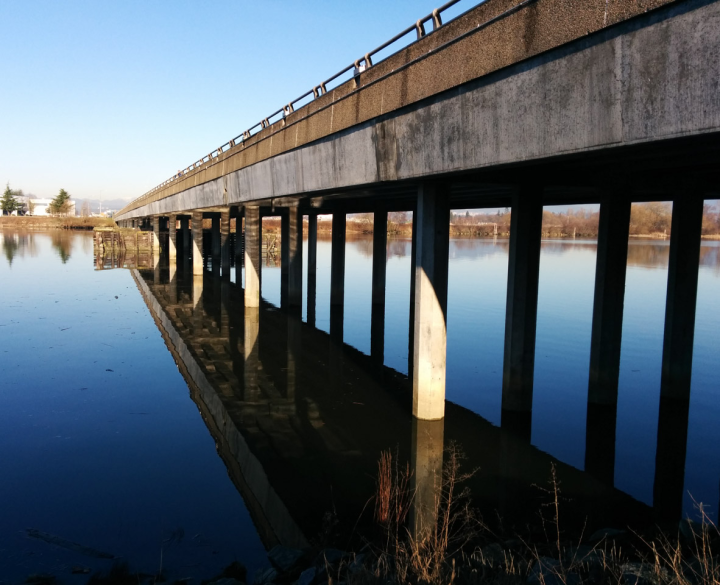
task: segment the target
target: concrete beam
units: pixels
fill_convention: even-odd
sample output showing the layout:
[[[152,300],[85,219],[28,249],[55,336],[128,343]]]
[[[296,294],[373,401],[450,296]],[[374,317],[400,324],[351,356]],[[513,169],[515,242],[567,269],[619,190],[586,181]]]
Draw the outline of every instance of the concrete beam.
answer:
[[[446,190],[440,185],[428,182],[422,184],[418,190],[415,283],[414,337],[412,378],[413,388],[413,414],[417,419],[434,420],[444,418],[446,372],[447,302],[449,238],[449,203]]]
[[[542,186],[526,184],[520,187],[513,198],[509,254],[503,377],[502,409],[504,419],[507,412],[531,413],[532,403],[535,350],[540,249],[542,222]]]
[[[253,206],[247,206],[245,209],[245,231],[244,235],[245,249],[245,256],[244,260],[245,270],[245,290],[244,295],[245,303],[245,307],[259,307],[260,301],[261,248],[261,231],[260,208]]]

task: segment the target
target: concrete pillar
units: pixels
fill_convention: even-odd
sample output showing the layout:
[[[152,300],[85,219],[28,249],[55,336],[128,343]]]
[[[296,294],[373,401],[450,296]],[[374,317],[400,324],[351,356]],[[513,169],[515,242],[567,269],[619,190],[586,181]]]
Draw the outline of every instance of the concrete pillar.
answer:
[[[192,218],[193,266],[193,275],[202,275],[204,270],[203,259],[203,229],[202,225],[203,221],[203,213],[197,211],[192,213]]]
[[[220,216],[213,214],[211,221],[211,256],[212,260],[211,263],[213,275],[219,277],[220,275],[221,249],[220,224]]]
[[[184,216],[180,220],[180,226],[182,237],[182,246],[183,256],[185,257],[189,256],[191,252],[190,231],[189,227],[190,221],[189,217]]]
[[[703,207],[704,199],[693,194],[675,200],[673,206],[668,275],[662,368],[661,395],[669,398],[689,400],[693,349]]]
[[[299,208],[295,207],[288,210],[288,258],[287,262],[288,268],[288,306],[300,312],[302,305],[302,284],[303,276],[302,272],[303,264],[303,215]]]
[[[219,218],[220,226],[220,261],[223,278],[230,278],[230,210],[228,209],[222,211]]]
[[[314,327],[316,322],[316,314],[317,258],[317,215],[313,214],[308,214],[308,269],[307,284],[308,288],[307,309],[307,323]]]
[[[408,374],[411,375],[414,369],[414,338],[415,316],[415,285],[416,265],[417,233],[418,229],[417,224],[417,205],[412,212],[411,240],[410,277],[409,312],[408,349]]]
[[[153,241],[152,248],[154,256],[159,256],[160,252],[160,242],[159,238],[160,228],[160,219],[157,215],[152,218],[152,234],[153,232],[152,241]]]
[[[412,474],[411,485],[411,491],[414,495],[412,502],[410,521],[410,532],[416,540],[423,541],[435,530],[438,517],[438,505],[441,497],[444,439],[444,419],[434,420],[422,420],[414,418],[412,422],[411,467]]]
[[[246,304],[244,313],[244,388],[243,399],[248,402],[253,402],[257,401],[259,397],[258,376],[260,362],[259,357],[259,306],[250,306]],[[258,221],[259,219],[259,208],[252,208],[258,211]],[[247,288],[246,290],[246,302],[247,304]],[[249,265],[247,262],[246,269]]]
[[[620,362],[625,286],[631,205],[631,199],[624,197],[601,203],[596,265],[595,286],[586,426],[585,471],[609,485],[614,485],[615,440],[618,385]]]
[[[339,343],[343,342],[344,300],[345,255],[346,233],[346,213],[342,211],[334,211],[332,221],[331,275],[330,308],[330,335],[333,340]]]
[[[177,224],[177,215],[170,215],[168,222],[169,231],[168,242],[168,256],[170,260],[170,264],[173,265],[175,262],[177,255],[177,232],[176,228]]]
[[[703,206],[703,198],[693,193],[689,193],[674,200],[671,232],[662,367],[660,408],[659,413],[653,505],[661,519],[674,521],[681,517],[684,488],[693,350]]]
[[[288,305],[289,283],[289,244],[290,240],[289,229],[289,209],[286,208],[281,210],[281,294],[281,307],[286,309]]]
[[[414,342],[412,379],[413,387],[413,415],[419,419],[434,420],[444,418],[446,370],[446,328],[449,236],[449,195],[439,184],[427,182],[421,185],[418,192],[415,280]]]
[[[235,245],[235,256],[236,278],[236,284],[242,284],[241,272],[243,265],[244,252],[243,245],[243,218],[239,214],[236,220]]]
[[[385,300],[387,253],[387,211],[377,211],[374,213],[373,234],[372,295],[371,326],[371,357],[376,364],[382,366],[384,361]]]
[[[256,206],[247,206],[245,209],[245,230],[244,234],[245,252],[244,256],[245,274],[245,289],[244,293],[245,307],[259,307],[260,299],[261,244],[261,229],[260,208]]]
[[[530,425],[524,418],[531,418],[535,349],[540,248],[542,221],[542,187],[538,185],[523,185],[513,197],[512,207],[508,275],[503,375],[502,414],[502,425],[516,426],[529,433]]]

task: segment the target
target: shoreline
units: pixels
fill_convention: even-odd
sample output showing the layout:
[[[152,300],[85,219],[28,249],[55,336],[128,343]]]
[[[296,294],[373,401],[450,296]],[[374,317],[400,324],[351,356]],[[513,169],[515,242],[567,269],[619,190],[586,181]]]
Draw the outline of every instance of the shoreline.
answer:
[[[100,217],[63,217],[41,216],[0,216],[0,229],[36,230],[40,231],[47,230],[86,230],[90,231],[97,227],[115,227],[116,225],[113,219]]]

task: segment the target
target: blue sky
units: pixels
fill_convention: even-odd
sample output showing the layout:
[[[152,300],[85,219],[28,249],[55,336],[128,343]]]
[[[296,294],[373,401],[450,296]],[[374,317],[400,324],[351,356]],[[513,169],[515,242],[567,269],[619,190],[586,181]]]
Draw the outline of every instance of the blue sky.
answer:
[[[54,196],[62,186],[76,198],[135,198],[363,55],[442,4],[442,0],[387,0],[337,1],[262,0],[256,2],[221,0],[211,2],[161,1],[4,0],[0,5],[0,52],[0,181],[38,196]],[[477,4],[479,0],[463,0],[447,14],[456,15]]]

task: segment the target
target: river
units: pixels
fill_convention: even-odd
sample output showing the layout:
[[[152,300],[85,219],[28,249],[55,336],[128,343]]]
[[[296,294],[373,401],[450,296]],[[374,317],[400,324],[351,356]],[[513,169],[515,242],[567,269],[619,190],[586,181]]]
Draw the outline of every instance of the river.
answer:
[[[267,398],[262,414],[253,408],[242,346],[244,322],[241,293],[234,268],[228,283],[205,275],[200,305],[191,273],[180,264],[173,281],[165,260],[158,270],[95,270],[91,235],[79,234],[1,232],[4,259],[0,260],[0,499],[0,583],[18,582],[31,573],[56,573],[69,582],[85,582],[69,571],[74,566],[103,569],[111,562],[89,551],[124,558],[144,572],[156,572],[161,564],[171,576],[210,576],[237,558],[253,570],[266,565],[264,548],[281,538],[319,539],[330,510],[338,526],[353,525],[364,501],[372,497],[377,456],[384,448],[408,458],[414,431],[407,400],[410,240],[389,239],[384,369],[370,361],[372,240],[363,236],[347,241],[344,347],[329,342],[330,241],[318,241],[316,328],[291,322],[280,310],[280,268],[263,266],[259,337],[261,370],[255,382],[258,394]],[[528,496],[555,462],[580,515],[586,502],[590,515],[623,514],[647,517],[653,502],[659,405],[660,370],[669,242],[630,241],[614,463],[614,485],[602,485],[585,474],[587,392],[596,242],[547,240],[542,243],[531,445],[515,444],[499,430],[508,241],[453,239],[450,244],[446,442],[454,439],[479,471],[471,483],[478,505],[488,511],[508,511],[510,495],[528,504],[512,506],[527,514],[540,500]],[[685,514],[695,515],[694,501],[707,503],[715,520],[720,493],[720,381],[717,370],[720,341],[720,244],[702,243],[683,507]]]

